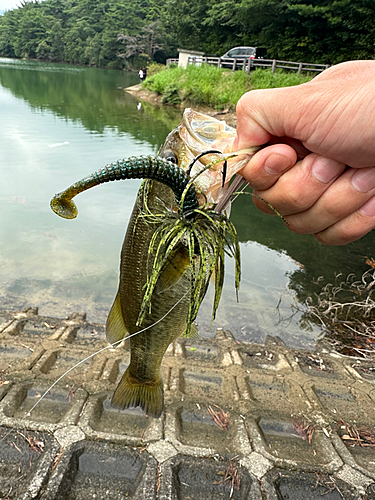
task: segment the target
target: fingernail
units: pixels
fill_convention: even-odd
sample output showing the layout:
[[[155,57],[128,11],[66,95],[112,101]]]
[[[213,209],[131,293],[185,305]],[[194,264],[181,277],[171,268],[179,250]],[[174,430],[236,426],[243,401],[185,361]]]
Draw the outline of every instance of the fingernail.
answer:
[[[375,216],[375,197],[373,197],[369,199],[359,210],[363,215],[370,216]]]
[[[365,193],[371,191],[375,186],[375,168],[364,168],[362,169],[356,169],[351,179],[352,184],[355,189],[360,192],[364,192]]]
[[[238,149],[239,140],[237,136],[236,135],[236,139],[235,137],[232,147],[232,150],[235,151]]]
[[[289,168],[292,165],[289,158],[275,153],[269,155],[265,161],[264,166],[265,171],[269,174],[274,175],[279,175]]]
[[[331,182],[336,177],[344,170],[345,166],[342,164],[328,158],[322,157],[317,157],[314,162],[312,166],[312,173],[320,182],[327,183]]]

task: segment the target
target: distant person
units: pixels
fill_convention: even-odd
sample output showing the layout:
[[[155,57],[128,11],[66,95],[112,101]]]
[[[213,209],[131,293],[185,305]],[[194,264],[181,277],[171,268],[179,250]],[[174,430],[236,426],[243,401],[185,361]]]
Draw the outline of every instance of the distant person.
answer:
[[[142,83],[144,80],[144,74],[143,69],[141,69],[139,70],[139,74],[140,82]]]
[[[242,96],[237,105],[237,139],[234,145],[235,149],[270,143],[251,159],[241,172],[259,196],[266,200],[285,217],[291,230],[300,234],[312,234],[323,244],[341,245],[357,240],[375,228],[375,60],[347,62],[331,67],[307,83],[292,87],[251,91]],[[255,205],[265,213],[271,213],[270,207],[254,197]]]
[[[142,69],[143,73],[143,80],[145,80],[147,76],[147,69],[145,65]]]

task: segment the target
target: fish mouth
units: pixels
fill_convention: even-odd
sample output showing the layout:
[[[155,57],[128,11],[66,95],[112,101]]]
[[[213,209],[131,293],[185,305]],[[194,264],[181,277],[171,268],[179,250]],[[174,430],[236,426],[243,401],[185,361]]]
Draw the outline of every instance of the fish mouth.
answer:
[[[209,147],[214,145],[217,149],[219,145],[218,141],[222,141],[223,145],[220,149],[224,150],[227,145],[231,145],[236,135],[235,129],[226,124],[226,122],[207,115],[205,115],[190,108],[184,110],[181,126],[186,128],[186,132],[190,135],[185,138],[194,150],[193,140],[195,144],[200,143],[205,147]]]
[[[221,206],[227,206],[231,195],[228,191],[229,182],[245,165],[253,155],[264,146],[258,146],[238,151],[233,151],[233,143],[236,137],[236,130],[223,121],[196,111],[188,107],[184,112],[181,123],[174,131],[170,133],[159,153],[160,156],[169,148],[177,157],[180,168],[190,173],[190,178],[195,178],[194,183],[200,195],[200,204],[207,203],[215,205],[220,202]]]

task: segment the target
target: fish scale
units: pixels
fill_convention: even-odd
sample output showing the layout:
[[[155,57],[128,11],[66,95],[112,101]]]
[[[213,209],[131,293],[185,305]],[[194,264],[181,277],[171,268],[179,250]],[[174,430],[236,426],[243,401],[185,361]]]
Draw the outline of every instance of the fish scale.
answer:
[[[165,352],[170,343],[182,335],[186,328],[186,321],[189,304],[190,279],[189,260],[185,247],[181,245],[178,250],[180,256],[185,257],[185,273],[180,270],[181,278],[175,285],[165,290],[162,284],[159,293],[153,294],[150,313],[146,315],[141,327],[137,326],[139,312],[143,298],[143,285],[148,277],[147,261],[144,249],[148,247],[153,234],[153,227],[138,215],[144,206],[136,206],[131,217],[121,253],[120,278],[118,297],[115,301],[107,322],[107,338],[111,342],[152,325],[152,328],[130,338],[131,361],[112,398],[112,405],[120,409],[140,405],[147,414],[154,417],[159,417],[163,409],[163,384],[160,372],[160,365]],[[165,186],[153,181],[142,186],[142,190],[147,190],[144,200],[151,209],[158,205],[160,197],[166,202],[173,203],[173,197]],[[165,320],[155,325],[170,309],[178,300],[182,300],[167,316]],[[112,320],[112,315],[123,320],[122,325]],[[133,232],[136,225],[136,235],[133,239]]]

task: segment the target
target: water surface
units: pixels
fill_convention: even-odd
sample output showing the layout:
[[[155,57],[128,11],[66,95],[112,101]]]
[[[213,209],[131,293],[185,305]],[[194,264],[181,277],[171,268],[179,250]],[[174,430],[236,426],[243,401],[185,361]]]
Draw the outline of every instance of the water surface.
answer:
[[[86,312],[90,321],[103,323],[117,290],[120,249],[140,181],[132,180],[98,186],[79,197],[79,217],[71,221],[59,218],[48,208],[51,197],[75,181],[114,160],[132,155],[155,154],[169,132],[180,121],[181,111],[166,107],[159,108],[140,102],[122,89],[138,82],[137,75],[118,71],[6,59],[0,60],[0,166],[1,172],[0,195],[1,212],[0,227],[0,308],[17,309],[30,305],[39,307],[39,314],[64,317],[73,312]],[[238,304],[234,292],[233,263],[228,259],[224,293],[214,326],[230,329],[239,341],[264,341],[267,335],[278,335],[290,346],[313,347],[319,332],[318,328],[308,329],[291,307],[320,289],[323,284],[334,280],[335,274],[355,272],[359,277],[366,268],[364,256],[372,257],[373,234],[346,247],[323,247],[311,236],[296,236],[286,229],[280,219],[261,214],[253,205],[250,196],[244,195],[235,202],[231,217],[239,232],[242,254],[242,281]],[[210,335],[212,296],[211,290],[202,307],[198,320],[201,335]]]

